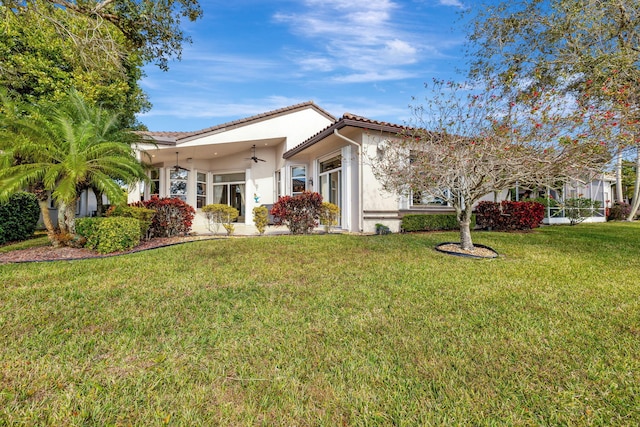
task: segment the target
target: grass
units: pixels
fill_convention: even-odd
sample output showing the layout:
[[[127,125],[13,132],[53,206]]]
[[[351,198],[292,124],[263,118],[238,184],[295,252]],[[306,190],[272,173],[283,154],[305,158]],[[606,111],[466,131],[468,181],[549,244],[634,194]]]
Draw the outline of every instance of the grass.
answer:
[[[36,264],[0,265],[0,425],[358,425],[640,425],[640,224],[613,223],[545,228],[526,234],[476,233],[473,238],[504,255],[497,260],[473,260],[439,254],[432,249],[435,244],[456,239],[456,233],[373,236],[328,235],[300,237],[286,236],[205,241],[113,258]]]
[[[14,242],[3,245],[0,245],[0,253],[5,253],[10,252],[15,250],[26,249],[30,248],[50,245],[49,238],[45,235],[37,235],[32,238],[21,242],[13,243]]]

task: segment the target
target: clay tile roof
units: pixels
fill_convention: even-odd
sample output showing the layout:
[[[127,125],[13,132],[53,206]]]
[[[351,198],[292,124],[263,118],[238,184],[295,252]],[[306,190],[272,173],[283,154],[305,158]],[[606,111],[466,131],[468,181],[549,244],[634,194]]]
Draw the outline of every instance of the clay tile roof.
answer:
[[[371,130],[375,130],[392,133],[399,133],[408,128],[406,126],[385,122],[373,120],[360,116],[349,113],[344,113],[342,118],[314,135],[305,141],[283,154],[283,158],[287,159],[311,146],[338,130],[348,126]]]

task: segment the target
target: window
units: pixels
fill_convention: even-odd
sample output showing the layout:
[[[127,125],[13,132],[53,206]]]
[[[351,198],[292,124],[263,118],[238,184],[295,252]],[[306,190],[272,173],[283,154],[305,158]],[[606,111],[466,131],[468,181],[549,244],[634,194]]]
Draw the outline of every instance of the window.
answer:
[[[170,172],[170,198],[179,198],[186,202],[187,196],[187,189],[188,171],[180,169],[172,169]]]
[[[197,172],[196,193],[196,207],[201,208],[206,205],[207,187],[207,174],[205,173]]]
[[[159,196],[159,185],[160,181],[159,174],[159,169],[155,168],[155,169],[150,170],[148,175],[150,181],[148,186],[147,183],[143,182],[140,183],[140,200],[146,200],[154,196]]]
[[[435,197],[432,195],[425,192],[419,191],[414,191],[411,198],[412,206],[420,207],[423,206],[448,206],[447,202],[443,199],[439,197]]]
[[[306,190],[306,180],[307,182],[306,173],[306,166],[295,166],[291,168],[292,183],[291,184],[292,191],[292,195],[296,195],[301,193]]]
[[[279,170],[275,172],[274,180],[275,178],[275,200],[277,201],[282,195],[281,184],[282,186],[282,174],[280,170]]]

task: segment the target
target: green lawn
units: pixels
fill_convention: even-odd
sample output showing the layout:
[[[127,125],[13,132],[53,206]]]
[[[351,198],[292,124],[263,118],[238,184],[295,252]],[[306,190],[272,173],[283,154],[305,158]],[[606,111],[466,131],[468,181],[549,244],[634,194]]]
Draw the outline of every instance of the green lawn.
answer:
[[[285,426],[386,425],[640,425],[640,224],[612,223],[571,227],[547,227],[528,234],[474,233],[474,241],[493,247],[504,256],[494,260],[473,260],[439,254],[432,249],[438,242],[456,240],[456,233],[374,236],[324,235],[300,237],[286,236],[203,241],[118,257],[80,261],[0,266],[0,425],[281,425]]]

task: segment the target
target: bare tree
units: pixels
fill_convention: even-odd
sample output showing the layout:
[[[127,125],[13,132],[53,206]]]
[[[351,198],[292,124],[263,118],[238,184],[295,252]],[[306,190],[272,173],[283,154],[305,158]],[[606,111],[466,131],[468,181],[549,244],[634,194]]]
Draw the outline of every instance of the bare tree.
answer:
[[[468,85],[434,80],[428,87],[430,94],[423,103],[412,107],[415,122],[401,136],[398,141],[387,145],[384,154],[372,160],[376,176],[387,190],[410,197],[428,197],[440,199],[455,209],[460,229],[460,244],[463,249],[473,249],[470,227],[474,205],[484,196],[493,192],[511,188],[518,183],[533,187],[585,175],[594,170],[602,170],[603,163],[609,160],[606,146],[587,138],[575,138],[583,126],[587,125],[581,110],[573,107],[568,100],[558,100],[555,93],[528,93],[526,102],[510,100],[500,95],[490,84],[486,90],[477,91]]]

